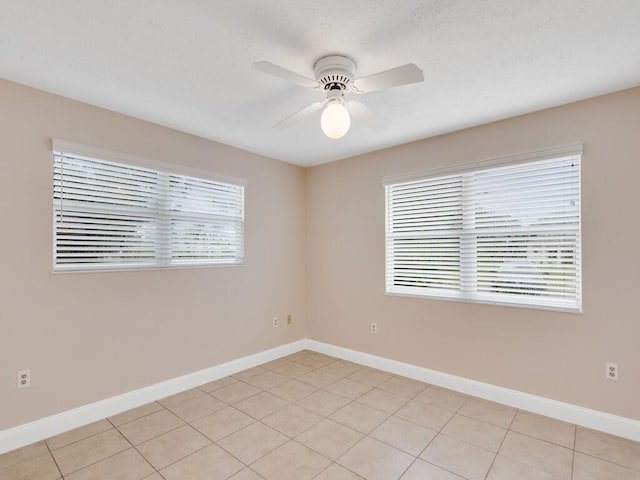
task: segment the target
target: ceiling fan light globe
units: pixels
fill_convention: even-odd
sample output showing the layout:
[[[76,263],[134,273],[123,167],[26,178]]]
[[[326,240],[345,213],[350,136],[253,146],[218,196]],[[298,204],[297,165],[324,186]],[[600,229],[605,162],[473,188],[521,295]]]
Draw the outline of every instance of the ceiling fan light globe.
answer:
[[[332,139],[338,139],[343,137],[348,131],[350,127],[350,117],[349,113],[343,104],[338,101],[331,101],[325,108],[321,116],[321,129],[326,136]]]

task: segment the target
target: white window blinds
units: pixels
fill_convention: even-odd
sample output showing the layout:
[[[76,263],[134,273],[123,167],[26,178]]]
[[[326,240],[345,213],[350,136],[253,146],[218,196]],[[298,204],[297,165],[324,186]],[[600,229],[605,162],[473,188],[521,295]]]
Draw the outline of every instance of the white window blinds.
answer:
[[[388,293],[415,295],[493,303],[512,304],[577,311],[581,310],[580,233],[580,153],[554,158],[388,183],[386,188],[386,289]]]
[[[206,265],[242,264],[244,255],[244,186],[169,172],[145,166],[135,165],[65,151],[54,143],[53,165],[54,233],[54,271],[147,268]]]

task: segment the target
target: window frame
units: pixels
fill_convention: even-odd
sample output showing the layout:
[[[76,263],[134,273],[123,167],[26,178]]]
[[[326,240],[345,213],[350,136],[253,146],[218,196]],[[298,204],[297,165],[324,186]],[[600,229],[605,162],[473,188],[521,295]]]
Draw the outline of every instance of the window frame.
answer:
[[[95,264],[87,267],[72,264],[66,265],[57,263],[57,246],[56,218],[57,200],[52,194],[52,266],[51,273],[55,274],[136,271],[185,269],[219,267],[233,267],[244,266],[246,257],[246,240],[245,235],[246,225],[245,214],[247,181],[243,179],[161,161],[121,152],[59,139],[52,139],[51,144],[52,173],[53,185],[55,185],[54,172],[56,162],[55,158],[58,153],[120,164],[128,167],[153,170],[168,179],[176,176],[225,184],[242,188],[242,214],[240,219],[241,225],[241,240],[239,262],[225,262],[205,261],[198,263],[172,263],[165,258],[154,257],[155,263],[122,264],[107,263],[103,265]],[[157,222],[167,222],[166,211],[158,210],[155,213]],[[173,211],[172,217],[179,219],[190,215],[177,211]]]
[[[385,286],[385,295],[442,300],[466,303],[484,304],[513,307],[566,312],[573,313],[582,313],[583,272],[582,265],[582,214],[581,201],[582,191],[581,172],[584,159],[583,150],[583,144],[573,144],[540,151],[526,153],[518,155],[490,159],[466,163],[452,167],[440,168],[399,175],[387,176],[381,180],[385,191],[385,274],[384,278]],[[577,279],[576,284],[577,294],[574,306],[540,304],[514,301],[506,301],[474,297],[469,291],[465,292],[461,277],[461,284],[458,290],[437,292],[431,291],[425,292],[423,287],[396,287],[394,292],[393,277],[393,256],[390,252],[390,225],[389,186],[410,182],[434,179],[441,177],[462,175],[484,170],[558,158],[577,156],[580,163],[578,174],[578,216],[576,252],[577,260],[575,266]],[[463,243],[462,237],[466,235],[463,228],[460,228],[460,247]],[[477,282],[477,275],[474,274],[473,282]],[[478,256],[476,252],[475,258],[477,263]],[[458,253],[458,259],[463,258]]]

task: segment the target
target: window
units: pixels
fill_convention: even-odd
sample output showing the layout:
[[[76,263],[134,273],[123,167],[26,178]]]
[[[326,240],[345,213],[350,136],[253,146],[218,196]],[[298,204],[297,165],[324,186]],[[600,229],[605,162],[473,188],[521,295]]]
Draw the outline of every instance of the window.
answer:
[[[163,169],[149,168],[149,162],[129,156],[54,140],[53,165],[54,271],[100,270],[242,264],[244,253],[244,186],[240,180],[231,183],[175,173]]]
[[[580,175],[581,145],[549,152],[501,160],[479,167],[427,176],[423,174],[406,178],[385,180],[386,201],[386,293],[577,311],[581,310],[580,233]]]

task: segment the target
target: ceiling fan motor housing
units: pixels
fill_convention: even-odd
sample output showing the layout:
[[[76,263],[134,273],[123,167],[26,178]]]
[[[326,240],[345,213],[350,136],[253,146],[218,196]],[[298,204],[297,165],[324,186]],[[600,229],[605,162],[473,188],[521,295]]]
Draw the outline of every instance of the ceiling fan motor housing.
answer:
[[[354,79],[354,74],[356,66],[352,60],[344,56],[336,55],[332,55],[321,58],[317,61],[314,67],[315,76],[322,89],[326,91],[337,90],[341,92],[347,90]]]

